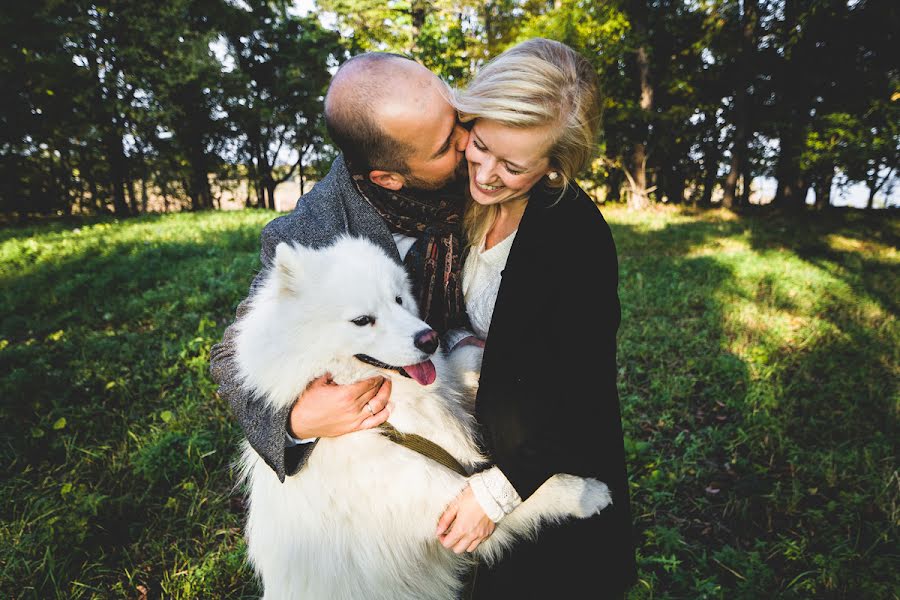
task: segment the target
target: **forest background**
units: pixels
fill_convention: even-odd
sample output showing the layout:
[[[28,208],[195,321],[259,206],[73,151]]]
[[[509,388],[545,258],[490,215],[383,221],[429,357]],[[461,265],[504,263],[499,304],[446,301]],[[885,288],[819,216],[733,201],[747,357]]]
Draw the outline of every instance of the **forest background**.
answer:
[[[308,0],[298,4],[253,0],[191,0],[76,2],[41,1],[5,5],[0,21],[5,43],[0,52],[0,74],[5,88],[0,120],[0,209],[5,214],[138,213],[241,205],[274,208],[276,187],[288,181],[297,197],[326,172],[334,153],[323,127],[322,97],[333,70],[351,54],[374,49],[404,53],[422,62],[453,86],[461,87],[481,63],[521,39],[538,36],[561,40],[583,53],[596,66],[605,96],[603,134],[594,168],[582,180],[598,201],[626,201],[634,208],[656,203],[735,207],[766,203],[791,209],[811,205],[895,206],[900,142],[900,89],[898,85],[898,4],[887,0],[705,0],[701,1],[447,0],[434,1]]]
[[[500,1],[389,2],[329,0],[293,4],[255,0],[138,0],[103,2],[36,0],[4,3],[0,15],[0,418],[0,598],[255,598],[261,592],[247,564],[242,531],[245,508],[233,465],[242,432],[209,377],[209,356],[259,267],[259,231],[326,172],[334,155],[322,125],[322,95],[335,68],[349,56],[371,48],[398,51],[417,58],[454,86],[462,86],[480,64],[520,39],[541,35],[570,43],[595,64],[605,93],[604,128],[593,167],[582,180],[614,232],[620,275],[619,385],[640,577],[629,599],[897,599],[900,586],[900,476],[897,469],[900,404],[900,226],[897,187],[900,92],[898,3],[892,0]]]

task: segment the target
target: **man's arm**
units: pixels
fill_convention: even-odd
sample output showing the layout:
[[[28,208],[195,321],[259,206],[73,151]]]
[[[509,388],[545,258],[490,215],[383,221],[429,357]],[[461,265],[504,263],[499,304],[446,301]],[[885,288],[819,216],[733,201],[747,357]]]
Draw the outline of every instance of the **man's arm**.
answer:
[[[296,472],[305,462],[315,443],[302,444],[286,449],[284,433],[287,429],[287,423],[292,407],[288,407],[279,411],[274,409],[264,401],[263,397],[254,394],[240,385],[235,357],[236,322],[246,313],[250,296],[238,305],[235,320],[225,331],[222,341],[212,347],[210,357],[210,372],[213,380],[218,386],[218,394],[228,402],[249,443],[254,449],[275,472],[282,482],[288,473]]]

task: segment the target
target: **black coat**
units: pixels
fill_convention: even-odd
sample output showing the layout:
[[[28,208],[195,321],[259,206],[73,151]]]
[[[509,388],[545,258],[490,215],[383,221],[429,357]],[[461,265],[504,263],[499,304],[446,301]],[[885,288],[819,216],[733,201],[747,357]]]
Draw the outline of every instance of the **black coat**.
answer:
[[[555,472],[598,478],[610,487],[613,504],[592,519],[571,521],[559,526],[545,526],[536,542],[519,542],[504,561],[493,568],[479,567],[475,582],[475,598],[537,597],[590,598],[619,597],[636,579],[630,508],[616,377],[616,334],[620,320],[617,255],[609,226],[591,200],[578,188],[569,188],[565,197],[554,205],[558,192],[536,189],[527,206],[503,272],[484,355],[476,411],[485,450],[524,500]]]

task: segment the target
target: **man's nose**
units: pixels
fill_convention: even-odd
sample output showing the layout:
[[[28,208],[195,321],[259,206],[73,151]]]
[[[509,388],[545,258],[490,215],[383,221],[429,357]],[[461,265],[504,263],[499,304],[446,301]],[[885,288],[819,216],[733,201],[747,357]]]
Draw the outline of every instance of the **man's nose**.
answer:
[[[460,125],[462,124],[457,123],[456,128],[456,140],[455,149],[460,152],[464,151],[468,143],[469,135],[469,131]]]
[[[432,354],[438,349],[439,339],[437,332],[430,329],[419,331],[414,337],[414,345],[419,349],[428,354]]]

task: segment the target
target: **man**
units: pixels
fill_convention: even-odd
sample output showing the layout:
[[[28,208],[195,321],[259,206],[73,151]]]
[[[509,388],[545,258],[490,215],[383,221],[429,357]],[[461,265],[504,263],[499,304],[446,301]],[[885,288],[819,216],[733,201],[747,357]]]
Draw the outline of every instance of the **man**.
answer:
[[[325,98],[325,115],[329,133],[341,151],[328,175],[299,200],[294,211],[267,224],[261,236],[261,270],[250,290],[270,265],[279,242],[294,242],[308,246],[325,246],[344,233],[369,238],[410,271],[424,319],[440,332],[466,323],[459,279],[459,222],[462,210],[462,187],[457,186],[468,138],[447,98],[448,88],[429,69],[396,54],[370,53],[351,58],[336,72]],[[381,425],[389,416],[390,380],[380,377],[345,386],[336,386],[326,374],[311,383],[292,406],[278,412],[240,387],[234,362],[234,323],[211,352],[210,369],[221,395],[229,402],[251,445],[282,480],[300,470],[320,437],[332,437]],[[247,298],[237,307],[237,320],[246,312]]]

